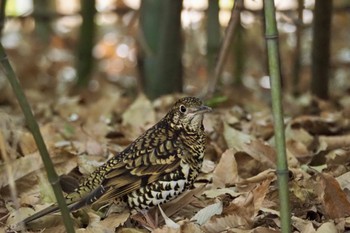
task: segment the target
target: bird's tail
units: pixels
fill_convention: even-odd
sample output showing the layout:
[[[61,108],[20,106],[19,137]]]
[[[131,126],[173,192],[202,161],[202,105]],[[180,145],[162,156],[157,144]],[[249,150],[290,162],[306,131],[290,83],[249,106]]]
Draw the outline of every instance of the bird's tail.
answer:
[[[68,205],[68,209],[70,212],[75,211],[87,205],[89,205],[93,203],[98,199],[105,193],[106,189],[101,185],[88,195],[82,198],[77,200],[71,199],[72,200],[67,200],[69,204]],[[57,204],[55,204],[44,209],[26,218],[19,223],[20,224],[26,225],[26,224],[44,216],[49,214],[58,212],[59,208]],[[78,191],[77,194],[79,194]]]
[[[59,208],[57,205],[52,205],[30,216],[21,221],[21,224],[25,225],[30,222],[40,218],[46,215],[51,214],[57,212],[58,212]]]

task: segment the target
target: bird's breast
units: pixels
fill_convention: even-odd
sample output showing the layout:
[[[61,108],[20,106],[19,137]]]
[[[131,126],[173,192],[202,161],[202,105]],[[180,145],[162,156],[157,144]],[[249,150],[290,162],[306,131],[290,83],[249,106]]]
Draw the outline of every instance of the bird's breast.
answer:
[[[189,188],[192,183],[190,179],[191,173],[192,175],[192,170],[188,164],[181,164],[178,170],[175,171],[166,175],[159,180],[153,183],[147,185],[138,189],[127,195],[127,201],[130,208],[135,209],[139,211],[141,210],[148,209],[159,204],[162,204],[169,201],[173,199]]]

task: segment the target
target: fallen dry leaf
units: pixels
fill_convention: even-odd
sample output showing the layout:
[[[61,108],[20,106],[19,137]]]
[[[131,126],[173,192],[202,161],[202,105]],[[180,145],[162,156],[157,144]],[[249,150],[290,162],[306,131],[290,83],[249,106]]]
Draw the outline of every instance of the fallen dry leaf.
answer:
[[[189,222],[185,220],[186,221],[183,221],[179,222],[180,228],[172,228],[168,226],[164,226],[153,230],[152,233],[204,233],[198,225],[191,222]]]
[[[228,194],[232,197],[236,197],[240,195],[240,194],[237,190],[236,192],[236,188],[234,188],[230,187],[232,188],[227,188],[211,189],[207,190],[202,194],[208,198],[215,198],[222,195],[227,194]]]
[[[326,158],[326,163],[328,166],[333,165],[341,165],[346,164],[350,162],[350,147],[345,147],[347,148],[340,148],[331,150],[324,154],[325,160]]]
[[[122,118],[122,122],[123,126],[128,128],[127,135],[130,139],[134,140],[137,137],[145,130],[147,126],[149,127],[155,124],[156,120],[156,117],[154,109],[152,104],[149,99],[147,99],[145,95],[141,94],[138,97],[128,109],[123,113]]]
[[[307,220],[302,219],[294,216],[293,218],[292,216],[292,223],[293,227],[295,227],[299,232],[308,233],[315,233],[316,231],[314,227],[312,222]]]
[[[341,112],[323,112],[322,116],[317,116],[305,115],[294,118],[291,123],[291,127],[294,128],[300,128],[300,127],[305,129],[312,134],[333,134],[340,131],[345,125],[346,128],[349,123],[347,119],[343,117]]]
[[[346,190],[344,189],[350,190],[350,172],[347,172],[338,177],[336,179],[340,186],[342,190]]]
[[[99,216],[91,212],[88,212],[90,219],[89,225],[85,228],[81,228],[76,230],[77,233],[114,233],[116,228],[124,224],[129,217],[130,213],[126,211],[122,212],[124,213],[112,214],[105,219],[101,220]]]
[[[12,166],[17,169],[13,169],[13,174],[12,174],[15,180],[17,180],[27,175],[32,172],[39,170],[43,166],[40,155],[37,151],[34,153],[20,158],[13,161],[12,162]],[[2,164],[1,166],[0,164],[0,186],[3,187],[8,185],[8,176],[5,168],[6,164]]]
[[[266,227],[258,227],[250,231],[252,233],[278,233],[281,231],[273,229]],[[305,231],[304,233],[306,233]]]
[[[234,154],[236,152],[232,149],[227,149],[222,155],[218,165],[216,167],[213,172],[213,183],[214,187],[217,187],[224,188],[226,184],[233,184],[240,181],[240,179],[238,175],[237,166],[237,165]]]
[[[120,228],[122,229],[118,229],[117,232],[118,233],[147,233],[150,232],[145,229],[133,228]]]
[[[334,223],[332,222],[325,222],[327,223],[323,223],[316,231],[316,233],[335,233],[339,232]]]
[[[330,149],[335,149],[339,148],[348,147],[350,146],[350,134],[346,134],[346,135],[327,136],[320,136],[319,139],[320,141],[325,143],[327,145],[327,149],[332,150]]]
[[[213,218],[202,226],[202,229],[204,229],[204,231],[214,233],[218,232],[222,232],[225,230],[233,228],[237,228],[241,230],[245,230],[249,229],[251,225],[251,221],[240,214],[240,209],[237,209],[236,212],[232,212],[231,214],[226,215],[222,217]]]
[[[265,180],[252,191],[254,200],[253,199],[254,211],[252,218],[256,216],[258,212],[261,208],[264,200],[265,200],[266,194],[268,193],[270,182],[271,184],[271,180]]]
[[[163,218],[165,222],[165,225],[170,228],[177,229],[181,228],[180,227],[180,225],[176,223],[165,214],[160,205],[158,205],[158,210],[159,208],[160,213]]]
[[[210,220],[205,222],[202,227],[209,232],[220,232],[226,229],[234,228],[238,228],[242,230],[246,230],[251,229],[252,223],[258,212],[262,208],[262,204],[266,196],[270,182],[268,179],[255,187],[252,191],[238,197],[233,200],[225,206],[221,215],[215,215],[210,218]]]
[[[325,174],[319,174],[320,179],[323,190],[322,201],[323,204],[325,209],[325,213],[329,218],[334,219],[339,218],[346,217],[350,215],[350,203],[348,200],[346,195],[335,178],[329,175],[324,173]]]
[[[36,144],[33,137],[31,133],[24,131],[20,133],[19,146],[23,155],[27,155],[36,152],[37,149]]]
[[[208,221],[212,216],[221,214],[223,210],[223,205],[222,201],[218,201],[218,202],[207,206],[196,213],[191,219],[191,221],[195,221],[197,224],[202,225]]]
[[[269,180],[277,179],[276,178],[276,171],[273,169],[267,169],[256,175],[245,179],[243,179],[239,182],[237,183],[241,184],[256,183],[258,183],[268,179]]]
[[[274,149],[269,145],[265,143],[251,135],[246,134],[231,127],[225,123],[224,126],[224,137],[229,147],[234,149],[240,152],[244,152],[268,168],[275,168],[276,164],[276,153]]]

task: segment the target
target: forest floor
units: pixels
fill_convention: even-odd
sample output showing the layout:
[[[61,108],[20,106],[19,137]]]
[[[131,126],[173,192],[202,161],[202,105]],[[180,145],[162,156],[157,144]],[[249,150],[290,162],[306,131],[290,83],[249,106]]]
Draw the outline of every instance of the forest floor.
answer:
[[[157,225],[148,226],[148,230],[132,221],[130,213],[126,208],[112,208],[105,219],[89,208],[75,218],[76,232],[121,232],[146,232],[151,229],[156,232],[279,232],[280,227],[278,190],[276,172],[276,152],[274,146],[273,121],[269,105],[262,99],[246,91],[233,90],[232,94],[223,94],[228,100],[213,105],[213,112],[205,116],[204,124],[208,137],[204,163],[194,188],[175,200],[162,207],[166,216],[161,215],[159,209],[155,214],[159,215]],[[293,232],[342,232],[350,228],[350,168],[350,108],[348,96],[339,97],[336,101],[323,101],[304,95],[296,99],[285,96],[284,107],[286,109],[285,128],[289,173],[290,205],[292,214]],[[34,88],[27,89],[26,93],[34,112],[57,172],[78,178],[88,174],[108,159],[108,152],[119,152],[144,131],[162,118],[172,104],[181,95],[170,95],[162,97],[152,102],[143,95],[128,95],[115,85],[106,82],[94,93],[87,91],[74,95],[54,96]],[[1,231],[5,230],[9,225],[53,203],[55,199],[46,176],[40,156],[33,139],[25,125],[24,118],[12,95],[9,91],[7,96],[3,96],[0,114],[1,181],[0,213]],[[50,232],[65,232],[59,215],[52,215],[30,225],[31,231]]]

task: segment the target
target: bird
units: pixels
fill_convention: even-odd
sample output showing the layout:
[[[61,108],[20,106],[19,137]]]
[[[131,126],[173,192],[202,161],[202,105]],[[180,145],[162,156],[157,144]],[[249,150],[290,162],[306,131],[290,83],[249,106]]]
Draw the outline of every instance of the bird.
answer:
[[[122,151],[111,158],[84,179],[74,191],[65,196],[68,209],[72,212],[89,205],[102,205],[110,203],[114,200],[121,200],[126,203],[131,210],[146,211],[153,207],[167,202],[175,198],[192,186],[201,169],[205,150],[206,136],[203,124],[204,114],[210,112],[211,108],[205,105],[198,97],[183,97],[177,101],[160,121],[146,131]],[[44,216],[59,211],[59,207],[54,204],[22,220],[21,224],[26,224]]]

